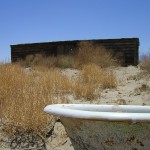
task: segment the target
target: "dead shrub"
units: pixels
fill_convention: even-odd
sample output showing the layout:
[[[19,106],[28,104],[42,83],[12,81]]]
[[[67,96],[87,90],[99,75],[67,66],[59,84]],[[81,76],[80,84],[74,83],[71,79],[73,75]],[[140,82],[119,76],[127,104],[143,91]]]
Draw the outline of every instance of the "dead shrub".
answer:
[[[98,45],[93,43],[94,42],[84,42],[84,41],[79,43],[79,50],[76,56],[77,63],[76,65],[78,66],[82,66],[82,64],[94,63],[103,68],[106,67],[115,66],[119,64],[117,60],[118,59],[113,58],[113,57],[110,51],[108,51],[105,47],[101,46]]]
[[[99,86],[101,85],[102,88],[113,88],[117,86],[116,79],[114,75],[113,76],[113,72],[107,69],[104,69],[100,67],[95,64],[87,64],[89,65],[84,65],[81,71],[80,77],[83,82],[87,83],[89,83],[87,82],[92,83]]]
[[[48,115],[42,111],[44,107],[49,104],[58,103],[57,99],[61,99],[60,103],[65,101],[66,97],[62,98],[66,93],[73,94],[77,97],[92,101],[96,99],[101,93],[101,88],[112,88],[116,87],[116,80],[112,72],[107,69],[103,69],[99,66],[93,63],[89,64],[83,65],[79,77],[73,80],[69,79],[64,75],[62,75],[59,69],[54,68],[50,68],[44,71],[38,71],[33,69],[32,71],[28,72],[25,68],[21,68],[20,65],[14,64],[0,64],[0,70],[1,74],[0,75],[0,119],[2,119],[9,125],[3,131],[8,135],[16,135],[17,130],[21,134],[28,135],[28,132],[32,130],[31,135],[37,133],[46,138],[47,128],[53,116]],[[35,60],[36,64],[39,62]]]
[[[103,89],[110,88],[116,88],[117,86],[117,82],[116,78],[111,70],[104,70],[106,69],[102,70],[101,79],[101,84]]]
[[[10,65],[6,66],[5,65],[0,67],[0,69],[2,73],[0,76],[0,93],[2,102],[1,108],[2,112],[2,116],[5,120],[6,117],[8,121],[15,126],[21,127],[23,129],[31,128],[37,131],[42,131],[46,126],[50,117],[46,116],[47,115],[43,113],[43,109],[46,104],[51,103],[52,103],[51,96],[51,92],[47,87],[47,83],[43,81],[45,80],[43,79],[36,79],[34,74],[30,74],[30,75],[25,74],[24,70],[19,67],[14,65]]]
[[[73,89],[74,94],[75,92],[76,97],[83,97],[90,100],[94,100],[96,97],[100,96],[100,93],[101,89],[108,88],[115,88],[117,85],[116,79],[112,72],[105,69],[100,68],[100,67],[95,64],[88,64],[83,66],[78,78],[77,81],[75,81]]]
[[[74,81],[73,89],[73,93],[74,93],[76,98],[84,98],[86,100],[94,101],[96,97],[97,98],[99,95],[100,97],[100,91],[96,89],[98,88],[93,84],[89,83],[82,83],[79,81],[75,82]]]
[[[66,55],[61,55],[63,56],[58,56],[57,58],[56,67],[63,68],[73,68],[74,66],[74,60],[73,56],[69,55],[64,56]]]
[[[111,50],[108,50],[104,47],[97,44],[95,44],[92,42],[83,41],[79,43],[78,48],[72,55],[64,55],[55,57],[51,56],[48,57],[44,55],[40,54],[28,55],[24,61],[20,61],[20,64],[23,66],[31,66],[32,68],[35,67],[40,66],[44,68],[56,67],[63,68],[81,68],[82,66],[83,65],[91,63],[94,63],[103,68],[109,67],[112,66],[117,66],[119,65],[119,61],[115,58],[112,55]]]
[[[150,52],[147,54],[143,54],[142,56],[142,60],[140,64],[140,68],[147,71],[149,74],[150,72]]]
[[[0,118],[6,121],[8,126],[9,123],[9,126],[5,130],[8,135],[14,134],[18,128],[20,132],[28,131],[31,130],[37,133],[45,133],[46,135],[48,124],[49,124],[51,119],[52,119],[52,116],[46,114],[43,110],[46,105],[58,102],[54,100],[55,94],[56,92],[61,91],[70,91],[71,85],[70,86],[70,81],[66,77],[61,75],[61,74],[58,70],[54,69],[50,69],[49,71],[45,72],[41,72],[33,71],[29,73],[26,73],[26,70],[15,64],[9,64],[7,65],[0,65],[0,73],[1,71],[0,78]]]
[[[24,67],[32,67],[34,70],[34,67],[37,71],[37,69],[41,71],[44,70],[48,69],[52,67],[55,67],[56,66],[57,58],[53,56],[46,57],[45,55],[40,54],[36,54],[34,55],[30,55],[26,56],[25,60],[22,60],[17,63]]]

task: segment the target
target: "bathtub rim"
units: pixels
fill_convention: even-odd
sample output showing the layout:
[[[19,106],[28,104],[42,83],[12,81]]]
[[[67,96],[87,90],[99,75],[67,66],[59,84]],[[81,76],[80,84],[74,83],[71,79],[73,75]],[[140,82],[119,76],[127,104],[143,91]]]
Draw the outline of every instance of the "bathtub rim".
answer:
[[[150,122],[150,106],[132,105],[116,105],[98,104],[50,104],[52,105],[47,105],[44,109],[44,111],[52,115],[56,115],[61,117],[74,118],[90,120],[94,120],[113,121],[121,121],[140,122]],[[104,110],[100,112],[94,111],[91,110],[94,109],[98,110],[98,108],[102,110]],[[87,110],[85,109],[89,109]],[[90,109],[90,112],[89,110]]]

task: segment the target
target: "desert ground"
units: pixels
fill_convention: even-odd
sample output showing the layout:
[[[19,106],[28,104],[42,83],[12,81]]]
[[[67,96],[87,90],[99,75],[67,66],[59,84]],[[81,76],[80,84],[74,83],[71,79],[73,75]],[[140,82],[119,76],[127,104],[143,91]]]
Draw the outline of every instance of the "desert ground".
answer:
[[[68,102],[73,104],[80,103],[102,104],[126,105],[150,105],[150,79],[149,75],[146,74],[145,71],[141,70],[139,66],[130,66],[126,67],[121,67],[111,68],[117,79],[117,87],[113,89],[104,89],[98,99],[92,101],[88,101],[83,99],[75,99],[70,95],[66,98],[68,98]],[[60,122],[56,122],[54,127],[54,131],[52,135],[47,141],[47,149],[50,150],[74,150],[69,138],[68,137],[63,126]],[[78,77],[79,71],[80,70],[72,69],[63,69],[62,68],[61,73],[69,77],[70,78],[74,78]],[[2,143],[1,146],[0,150],[9,150],[8,146],[6,149]],[[1,136],[1,142],[4,137]]]
[[[119,84],[116,89],[105,89],[102,93],[100,97],[97,101],[92,101],[92,103],[97,104],[105,104],[124,105],[150,105],[150,82],[149,78],[146,74],[144,75],[143,76],[144,73],[139,67],[131,66],[127,67],[120,67],[113,69],[114,72],[117,78]],[[55,141],[55,137],[50,144],[53,149],[60,150],[73,150],[73,148],[68,137],[66,135],[66,139],[63,138],[59,141],[62,141],[62,143],[58,144],[58,146],[54,146],[57,142],[53,145],[53,141]],[[74,77],[78,75],[78,71],[77,70],[73,70],[67,69],[68,70],[63,70],[63,74],[64,73],[70,77]],[[87,103],[87,102],[79,100],[74,101],[74,100],[70,98],[70,103]],[[58,124],[59,128],[65,133],[65,131],[61,124],[59,122]],[[56,123],[56,127],[57,129],[57,125]]]

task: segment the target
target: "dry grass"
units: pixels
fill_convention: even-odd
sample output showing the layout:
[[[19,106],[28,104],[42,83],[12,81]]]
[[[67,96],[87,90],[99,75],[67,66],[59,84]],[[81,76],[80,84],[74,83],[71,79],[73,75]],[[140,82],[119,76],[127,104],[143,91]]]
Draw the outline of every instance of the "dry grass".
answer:
[[[97,88],[94,84],[90,83],[84,83],[80,82],[80,80],[79,80],[75,82],[74,81],[73,88],[73,92],[76,98],[84,98],[86,100],[94,101],[99,95],[100,97],[100,90],[97,90]]]
[[[149,74],[150,72],[150,52],[147,54],[142,55],[142,61],[140,65],[141,69],[146,70]]]
[[[57,94],[74,93],[76,97],[83,97],[87,99],[93,100],[100,95],[100,88],[112,88],[116,86],[116,82],[115,78],[112,73],[105,70],[94,64],[85,65],[82,69],[78,79],[74,81],[70,81],[67,77],[62,75],[59,70],[53,69],[52,68],[44,72],[34,71],[26,72],[26,70],[15,64],[0,64],[0,70],[1,74],[0,75],[0,118],[3,118],[16,126],[20,127],[23,129],[28,129],[30,128],[34,130],[40,131],[45,129],[50,119],[49,114],[48,116],[43,112],[43,108],[49,104],[56,103],[58,102],[54,100]]]
[[[115,58],[112,56],[111,52],[104,47],[93,43],[94,42],[86,42],[82,41],[84,42],[80,42],[78,46],[79,49],[72,55],[62,55],[55,57],[51,56],[47,57],[45,55],[39,54],[32,55],[28,55],[24,61],[20,61],[21,66],[30,66],[37,69],[37,65],[39,69],[39,65],[41,69],[44,68],[43,70],[45,70],[45,68],[57,67],[62,68],[77,68],[81,69],[82,65],[85,65],[90,63],[94,63],[103,68],[109,67],[112,66],[117,66],[119,65],[119,61]]]
[[[76,65],[80,67],[80,66],[90,63],[94,63],[103,68],[106,67],[114,66],[118,65],[118,63],[117,59],[113,58],[111,53],[109,52],[111,51],[106,50],[105,47],[100,46],[95,44],[92,43],[94,42],[80,42],[79,45],[79,51],[76,56],[77,63]]]
[[[100,96],[100,89],[109,88],[115,88],[117,86],[117,82],[115,77],[112,72],[105,69],[100,68],[100,67],[95,64],[87,64],[89,65],[84,65],[82,69],[78,79],[77,80],[74,85],[73,91],[77,97],[83,97],[90,100],[94,100],[96,97]]]
[[[43,56],[45,55],[40,54],[36,54],[34,55],[29,55],[24,59],[26,60],[22,60],[18,62],[18,64],[24,67],[33,67],[31,68],[38,70],[36,69],[40,69],[40,71],[45,70],[49,69],[47,68],[55,67],[57,62],[57,58],[52,56],[48,57]]]
[[[70,55],[61,55],[63,56],[58,56],[57,59],[56,65],[54,66],[61,68],[74,68],[74,57]]]
[[[25,60],[20,61],[19,63],[21,66],[32,67],[32,68],[37,70],[44,71],[48,69],[53,67],[56,68],[54,67],[63,68],[73,68],[74,66],[74,60],[73,56],[69,55],[62,55],[55,57],[52,56],[46,57],[44,55],[40,54],[37,54],[33,55],[28,55]]]
[[[73,56],[44,57],[43,55],[39,54],[34,55],[30,55],[26,57],[25,61],[21,61],[16,64],[0,64],[0,121],[4,120],[6,126],[3,128],[4,133],[11,137],[13,136],[12,140],[17,139],[16,144],[19,144],[21,140],[25,141],[25,135],[27,140],[29,137],[28,133],[30,132],[42,135],[42,142],[43,140],[43,135],[45,139],[48,131],[48,127],[52,117],[44,112],[43,110],[46,105],[56,103],[67,103],[67,96],[71,94],[75,97],[82,98],[85,100],[93,101],[99,97],[102,89],[109,88],[115,88],[117,85],[115,76],[113,74],[107,67],[117,65],[116,60],[112,56],[104,47],[100,47],[91,43],[87,43],[81,42],[79,45],[79,50],[77,54]],[[81,69],[78,77],[74,79],[71,79],[66,76],[62,75],[60,70],[66,68],[75,68],[73,67]],[[23,139],[18,139],[16,133],[18,134],[18,130],[21,137],[24,133]],[[26,67],[31,67],[31,72],[30,69]],[[34,144],[34,138],[33,141]]]
[[[26,74],[24,69],[17,65],[10,64],[6,65],[2,64],[4,65],[0,65],[0,73],[1,71],[0,78],[0,118],[9,121],[7,122],[15,127],[21,128],[21,130],[27,130],[31,129],[38,132],[42,132],[46,129],[47,129],[48,124],[51,119],[51,116],[43,112],[44,107],[49,104],[56,103],[58,103],[54,101],[55,93],[58,91],[70,91],[70,82],[66,77],[61,75],[59,71],[55,69],[50,69],[49,71],[42,73],[44,72],[38,72],[34,71],[30,73],[31,72],[27,73]],[[13,128],[9,128],[8,130],[9,134],[12,132]]]
[[[72,80],[61,74],[60,70],[53,67],[58,66],[58,60],[52,57],[50,58],[46,58],[42,56],[37,54],[36,57],[28,56],[25,62],[20,62],[25,64],[23,65],[31,66],[32,71],[28,71],[24,68],[17,64],[1,64],[0,67],[0,118],[8,122],[11,126],[6,130],[10,134],[14,132],[13,126],[25,131],[31,129],[37,132],[45,132],[50,121],[52,117],[43,112],[43,109],[46,105],[56,103],[64,103],[66,99],[64,95],[68,94],[72,94],[76,97],[83,98],[87,100],[93,101],[100,96],[102,89],[107,88],[115,88],[117,85],[116,80],[112,72],[107,69],[101,68],[108,66],[112,63],[109,55],[103,55],[105,62],[101,61],[99,56],[97,56],[101,54],[98,52],[99,48],[95,47],[96,49],[93,54],[93,44],[90,49],[84,53],[88,55],[84,57],[80,50],[75,59],[82,63],[82,67],[81,72],[78,78],[74,80]],[[61,68],[65,68],[74,65],[73,59],[69,57],[64,57],[59,57]],[[110,61],[109,63],[105,60],[106,58]],[[84,50],[84,47],[80,47]],[[61,100],[59,102],[56,100]]]
[[[87,64],[89,65],[84,65],[81,71],[80,77],[83,82],[87,83],[91,83],[97,86],[101,86],[103,88],[115,88],[117,85],[116,79],[112,72],[113,71],[107,70],[109,69],[104,69],[100,67],[95,64]]]

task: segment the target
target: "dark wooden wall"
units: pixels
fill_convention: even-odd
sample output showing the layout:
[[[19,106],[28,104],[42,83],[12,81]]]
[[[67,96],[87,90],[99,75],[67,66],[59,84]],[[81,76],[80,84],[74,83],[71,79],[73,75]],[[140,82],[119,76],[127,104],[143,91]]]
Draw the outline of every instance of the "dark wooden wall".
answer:
[[[26,59],[24,58],[28,55],[33,55],[39,53],[45,54],[47,56],[51,55],[55,56],[65,54],[63,55],[71,53],[77,50],[79,42],[83,41],[88,42],[92,41],[94,43],[101,46],[103,46],[109,51],[110,49],[114,56],[118,56],[122,63],[122,66],[135,65],[139,64],[138,63],[138,59],[139,39],[137,38],[124,38],[120,39],[105,39],[89,40],[85,40],[65,41],[53,42],[37,43],[25,44],[11,45],[11,61],[13,62],[17,61],[21,59]]]

